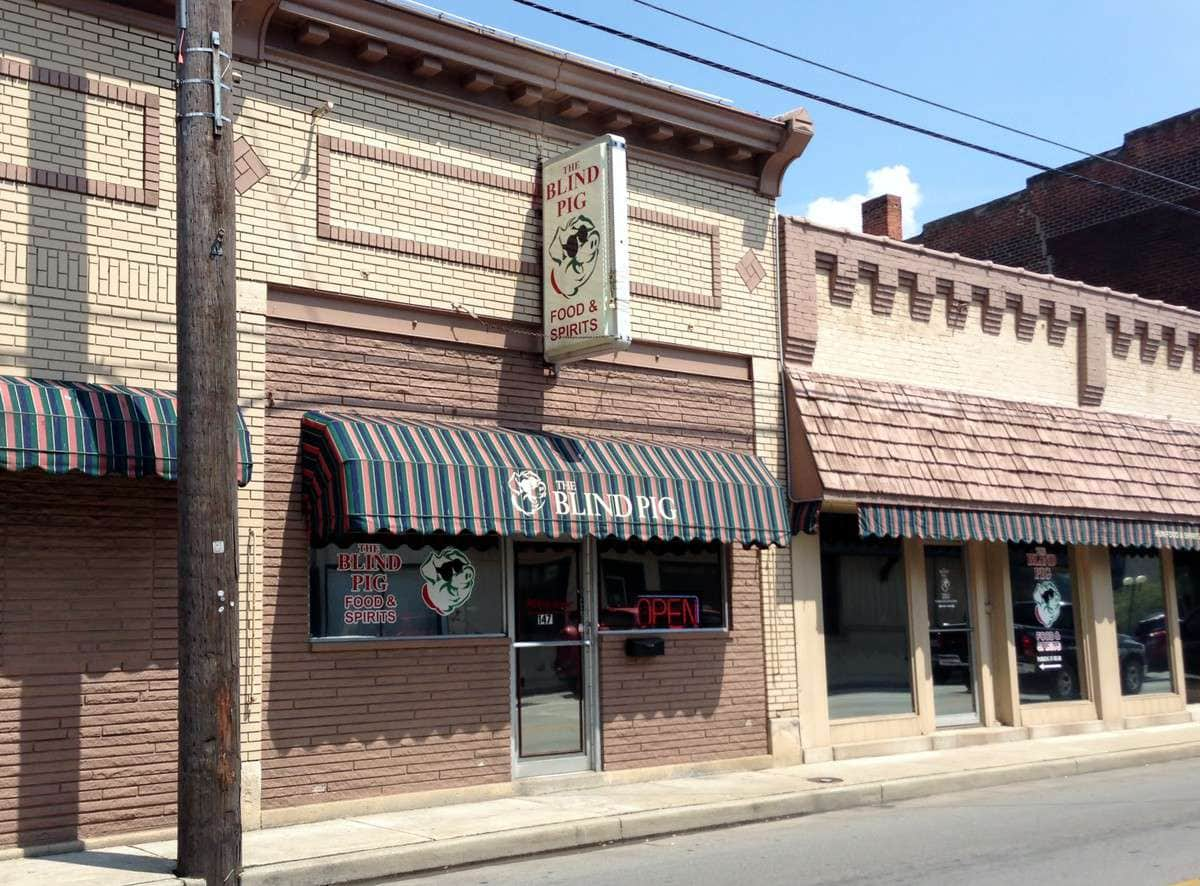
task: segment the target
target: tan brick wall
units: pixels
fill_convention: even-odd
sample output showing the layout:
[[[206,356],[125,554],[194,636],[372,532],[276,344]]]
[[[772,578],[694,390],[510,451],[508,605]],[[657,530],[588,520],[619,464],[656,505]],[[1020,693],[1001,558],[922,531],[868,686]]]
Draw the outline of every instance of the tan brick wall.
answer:
[[[478,348],[455,348],[427,341],[274,320],[268,326],[267,383],[275,405],[267,414],[267,505],[265,567],[265,680],[264,803],[269,806],[508,779],[509,732],[508,644],[451,643],[360,652],[310,652],[308,647],[306,543],[297,470],[299,418],[307,408],[350,408],[418,418],[444,418],[744,449],[752,446],[754,423],[747,383],[613,367],[586,366],[556,381],[545,376],[535,355]],[[757,553],[735,553],[734,630],[728,637],[673,639],[666,658],[635,665],[625,661],[622,640],[604,640],[601,674],[605,765],[636,766],[644,751],[655,753],[644,765],[765,753],[766,709]],[[445,695],[430,687],[446,681],[451,688]],[[353,391],[343,385],[348,376],[358,380]]]
[[[817,327],[814,370],[965,391],[1011,399],[1098,407],[1107,411],[1200,420],[1200,313],[1039,275],[944,255],[886,239],[827,229],[788,218],[783,222],[799,244],[789,260],[804,265],[792,278],[799,312],[816,307]],[[1083,344],[1088,323],[1098,325],[1100,347],[1089,356]]]
[[[239,200],[240,274],[244,278],[442,309],[465,305],[481,315],[540,323],[540,283],[535,277],[318,238],[316,231],[318,135],[326,135],[412,158],[456,167],[453,175],[403,168],[386,162],[348,158],[335,152],[330,164],[332,216],[368,231],[517,260],[537,259],[540,241],[540,212],[534,208],[532,193],[539,157],[549,157],[570,146],[527,132],[465,117],[270,64],[244,71],[237,125],[271,172]],[[773,252],[775,232],[772,202],[743,189],[694,174],[657,166],[635,158],[629,163],[630,205],[718,227],[721,244],[721,309],[697,308],[636,296],[633,305],[633,337],[773,357],[778,351]],[[630,229],[641,236],[631,247],[637,282],[706,291],[711,288],[711,253],[708,236],[635,220]],[[747,249],[753,249],[769,275],[751,294],[734,268]],[[529,188],[528,194],[463,179],[470,172],[487,173]],[[335,111],[315,123],[308,112],[326,98],[335,101]]]
[[[52,477],[39,472],[0,473],[0,719],[0,847],[27,846],[173,825],[176,783],[176,528],[175,485],[151,479]]]

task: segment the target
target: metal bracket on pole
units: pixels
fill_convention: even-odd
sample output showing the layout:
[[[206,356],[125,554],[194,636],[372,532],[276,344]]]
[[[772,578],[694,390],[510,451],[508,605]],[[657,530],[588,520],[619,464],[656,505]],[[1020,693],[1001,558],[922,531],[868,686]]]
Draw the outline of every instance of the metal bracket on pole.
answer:
[[[228,60],[232,65],[232,56],[220,49],[221,40],[219,31],[211,31],[211,47],[190,47],[182,50],[182,54],[199,53],[207,53],[211,55],[211,78],[186,78],[178,81],[179,86],[195,84],[205,84],[211,86],[213,112],[190,112],[177,115],[181,119],[199,117],[212,118],[214,137],[220,137],[223,133],[225,124],[232,124],[231,118],[223,114],[224,99],[223,90],[232,90],[231,86],[224,83],[221,68],[222,60]]]

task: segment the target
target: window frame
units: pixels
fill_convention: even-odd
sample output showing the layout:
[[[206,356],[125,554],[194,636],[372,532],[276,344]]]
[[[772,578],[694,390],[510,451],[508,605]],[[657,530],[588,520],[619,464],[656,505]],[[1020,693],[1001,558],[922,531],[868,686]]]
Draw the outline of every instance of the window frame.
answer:
[[[1007,593],[1009,613],[1008,617],[1013,630],[1013,678],[1017,689],[1016,702],[1019,708],[1031,707],[1041,709],[1056,705],[1098,704],[1095,694],[1096,666],[1096,636],[1093,610],[1094,602],[1088,589],[1081,581],[1087,575],[1079,562],[1082,552],[1081,546],[1072,543],[1054,542],[1007,542],[1006,550],[1008,584]],[[1012,564],[1013,552],[1017,549],[1035,549],[1039,547],[1064,549],[1067,555],[1066,566],[1071,582],[1071,599],[1070,603],[1075,646],[1075,672],[1079,694],[1078,698],[1058,699],[1053,698],[1024,700],[1021,696],[1019,651],[1016,647],[1015,632],[1018,623],[1014,609],[1016,601]],[[1021,625],[1036,630],[1036,625]]]
[[[494,542],[500,559],[501,601],[501,631],[463,634],[375,636],[357,635],[314,635],[314,605],[319,594],[321,604],[325,604],[326,587],[322,584],[318,589],[314,587],[313,557],[317,549],[307,546],[309,585],[307,601],[307,640],[311,649],[347,646],[390,646],[400,644],[428,645],[450,643],[491,642],[510,639],[512,630],[511,620],[512,566],[511,547],[506,537],[495,535],[471,537]],[[429,539],[445,539],[448,546],[452,546],[458,535],[444,534],[414,534],[398,535],[383,533],[354,533],[333,537],[326,543],[344,549],[360,544],[381,544],[386,547],[429,548]],[[422,542],[414,545],[413,540]]]
[[[595,539],[596,573],[595,577],[596,623],[596,634],[600,637],[671,637],[705,635],[712,636],[730,634],[733,628],[731,598],[733,585],[731,547],[730,543],[718,542],[718,569],[722,583],[723,626],[718,628],[635,628],[605,629],[600,622],[600,614],[602,603],[602,589],[604,573],[602,544],[613,538]],[[659,539],[653,539],[645,543],[666,543]]]
[[[834,550],[828,552],[818,531],[818,553],[821,582],[821,631],[824,649],[821,665],[825,670],[826,687],[824,708],[826,720],[831,727],[851,726],[862,723],[878,723],[888,721],[915,721],[922,716],[923,699],[920,684],[925,678],[917,667],[919,634],[913,597],[914,589],[911,581],[910,542],[916,542],[923,552],[923,542],[918,539],[895,538],[877,539],[894,543],[899,553],[891,569],[899,569],[902,577],[904,617],[902,621],[905,638],[905,654],[910,710],[901,712],[834,715],[831,704],[835,695],[848,695],[852,693],[832,693],[829,688],[829,649],[827,638],[843,636],[840,597],[837,599],[838,630],[830,633],[827,618],[826,605],[831,597],[830,589],[825,586],[826,558],[840,558],[848,556],[865,556],[862,552],[837,549],[838,541],[830,542]],[[864,540],[857,528],[857,511],[830,511],[839,517],[853,518],[857,540]],[[836,570],[840,578],[840,559]]]

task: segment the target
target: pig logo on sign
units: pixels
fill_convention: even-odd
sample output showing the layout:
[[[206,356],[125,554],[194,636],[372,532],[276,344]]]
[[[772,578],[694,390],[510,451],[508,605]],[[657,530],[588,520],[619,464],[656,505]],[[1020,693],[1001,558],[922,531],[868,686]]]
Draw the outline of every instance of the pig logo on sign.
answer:
[[[540,512],[544,506],[548,496],[548,492],[546,484],[536,472],[527,470],[513,472],[509,477],[508,483],[512,505],[519,512],[527,516],[533,516]]]
[[[600,235],[595,225],[587,215],[577,214],[567,218],[554,233],[550,243],[548,253],[555,266],[550,271],[550,284],[556,292],[566,297],[573,297],[588,282],[595,270],[601,247]]]
[[[428,608],[443,616],[450,614],[464,605],[470,598],[475,586],[476,570],[465,554],[456,548],[446,548],[440,551],[432,551],[426,558],[419,569],[424,582],[421,593],[423,601]]]
[[[1043,580],[1036,584],[1033,594],[1033,599],[1035,603],[1035,615],[1043,627],[1050,628],[1056,623],[1060,615],[1063,604],[1062,596],[1055,583],[1050,580]]]

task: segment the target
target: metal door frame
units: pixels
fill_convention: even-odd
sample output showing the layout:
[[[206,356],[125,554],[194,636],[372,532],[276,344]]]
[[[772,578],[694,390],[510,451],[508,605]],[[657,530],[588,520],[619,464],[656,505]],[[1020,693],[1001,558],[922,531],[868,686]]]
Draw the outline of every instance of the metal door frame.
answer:
[[[981,710],[978,627],[975,623],[974,592],[971,581],[971,573],[968,547],[962,543],[944,542],[930,543],[927,547],[944,548],[955,548],[960,549],[966,596],[966,610],[969,628],[947,629],[935,628],[930,624],[929,633],[931,638],[935,631],[949,633],[967,633],[970,656],[969,666],[974,709],[971,713],[937,714],[936,694],[933,695],[935,728],[943,728],[982,725],[984,716]],[[926,604],[927,610],[929,605],[927,580],[926,587]],[[922,554],[924,558],[927,545],[922,544]],[[930,668],[931,682],[933,661],[931,654]],[[930,639],[930,651],[932,655],[932,640]],[[935,685],[930,689],[937,690]]]
[[[510,628],[509,682],[510,692],[510,749],[513,779],[593,771],[601,769],[601,732],[599,714],[598,652],[596,606],[597,594],[596,548],[594,539],[583,540],[523,539],[516,541],[510,537],[505,540],[506,606]],[[583,752],[579,753],[524,759],[520,757],[520,723],[517,692],[517,650],[523,648],[540,648],[580,645],[583,682],[582,727]],[[572,545],[576,548],[578,581],[582,604],[581,619],[581,637],[579,641],[517,641],[516,578],[515,545],[526,542],[536,543],[540,541]]]

